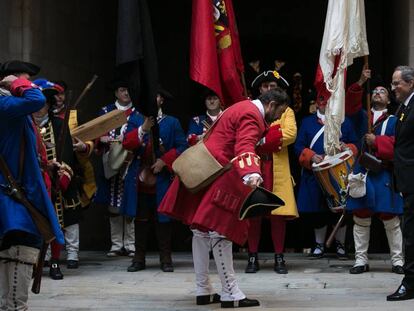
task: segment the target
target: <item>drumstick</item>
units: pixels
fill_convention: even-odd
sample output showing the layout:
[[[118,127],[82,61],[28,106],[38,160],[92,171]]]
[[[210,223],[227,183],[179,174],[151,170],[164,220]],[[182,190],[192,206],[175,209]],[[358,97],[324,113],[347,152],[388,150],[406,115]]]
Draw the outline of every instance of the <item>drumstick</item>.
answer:
[[[345,215],[345,209],[344,209],[342,214],[340,218],[335,226],[332,231],[326,243],[326,247],[329,248],[332,244],[335,238],[335,236],[337,232],[341,226],[343,221],[344,221]]]

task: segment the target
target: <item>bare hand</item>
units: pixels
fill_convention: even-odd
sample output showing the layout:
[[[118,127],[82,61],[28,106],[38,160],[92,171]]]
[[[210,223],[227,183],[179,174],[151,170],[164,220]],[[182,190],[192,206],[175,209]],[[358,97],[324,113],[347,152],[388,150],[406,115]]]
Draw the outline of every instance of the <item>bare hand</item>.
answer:
[[[262,180],[261,176],[258,176],[254,175],[256,176],[251,176],[248,180],[246,184],[250,187],[254,189],[255,188],[261,184],[263,180]]]
[[[13,75],[9,75],[5,77],[0,81],[0,87],[2,87],[10,91],[11,85],[16,79],[19,79],[15,76]]]
[[[154,117],[150,116],[152,117],[146,117],[144,121],[144,122],[141,127],[144,132],[148,133],[154,125],[155,124]]]
[[[151,166],[151,168],[154,174],[158,174],[163,169],[166,164],[164,161],[158,158],[155,163]]]
[[[85,152],[87,148],[86,144],[82,141],[76,137],[73,137],[73,151],[78,152]]]
[[[364,67],[361,73],[361,75],[359,81],[357,83],[361,86],[369,79],[371,78],[371,70],[367,67],[369,66],[364,65]]]
[[[323,161],[324,158],[323,155],[316,154],[312,156],[311,161],[313,163],[317,164]]]
[[[370,146],[370,147],[375,145],[375,138],[376,136],[374,134],[370,133],[365,135],[365,140],[368,146]]]
[[[106,144],[111,142],[112,141],[114,140],[109,136],[103,136],[101,137],[100,138],[100,142]]]

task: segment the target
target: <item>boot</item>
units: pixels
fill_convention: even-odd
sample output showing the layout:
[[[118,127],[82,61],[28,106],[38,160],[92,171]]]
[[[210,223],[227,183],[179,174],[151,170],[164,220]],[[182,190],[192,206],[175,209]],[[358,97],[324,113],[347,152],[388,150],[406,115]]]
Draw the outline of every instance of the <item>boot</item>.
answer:
[[[134,272],[146,269],[145,262],[145,257],[148,233],[150,228],[150,223],[147,221],[135,221],[135,254],[132,260],[132,263],[130,267],[129,266],[127,272]]]
[[[287,268],[286,267],[283,254],[275,254],[275,260],[274,267],[274,271],[279,274],[287,274],[288,272]]]
[[[258,259],[258,254],[256,253],[249,253],[248,263],[246,269],[245,268],[245,273],[255,273],[260,270]]]
[[[60,269],[59,262],[59,261],[55,259],[51,259],[50,264],[49,276],[54,280],[62,280],[64,276],[63,275]]]
[[[402,248],[402,241],[403,241],[401,228],[400,225],[400,220],[398,216],[397,216],[389,220],[383,220],[385,230],[390,250],[391,259],[392,267],[392,272],[399,274],[404,274],[404,271],[402,267],[404,264],[404,258]]]
[[[161,223],[157,222],[155,225],[156,233],[157,236],[160,255],[160,267],[163,272],[173,272],[174,270],[172,263],[171,252],[171,247],[172,227],[172,223],[168,222],[169,223]]]
[[[353,274],[363,273],[364,272],[369,271],[368,260],[368,249],[369,245],[370,233],[371,218],[361,218],[354,215],[354,224],[353,231],[355,247],[355,262],[354,266],[350,269],[350,273]]]

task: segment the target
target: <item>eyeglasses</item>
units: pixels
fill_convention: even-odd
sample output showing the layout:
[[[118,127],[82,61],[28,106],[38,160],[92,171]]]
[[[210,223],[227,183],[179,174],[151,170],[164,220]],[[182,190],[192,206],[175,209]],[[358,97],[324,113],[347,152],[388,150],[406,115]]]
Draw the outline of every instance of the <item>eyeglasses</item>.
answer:
[[[396,81],[392,81],[390,85],[391,85],[391,89],[395,90],[394,89],[404,80],[398,80]]]
[[[372,92],[373,95],[380,94],[386,94],[387,92],[386,90],[381,88],[382,89],[374,89]]]

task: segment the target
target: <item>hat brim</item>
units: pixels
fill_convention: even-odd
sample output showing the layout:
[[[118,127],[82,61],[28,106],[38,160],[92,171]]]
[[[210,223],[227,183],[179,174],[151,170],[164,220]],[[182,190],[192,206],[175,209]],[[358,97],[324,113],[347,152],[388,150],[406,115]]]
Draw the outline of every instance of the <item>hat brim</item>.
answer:
[[[26,73],[30,76],[34,76],[38,74],[40,71],[40,67],[34,64],[27,62],[26,62],[14,60],[12,61],[8,61],[2,64],[0,68],[0,75],[6,76],[12,74],[22,73]]]
[[[269,191],[262,187],[256,187],[249,195],[244,202],[240,210],[239,215],[240,220],[261,216],[270,215],[272,211],[280,207],[285,205],[285,202],[273,193]]]
[[[267,82],[276,82],[278,87],[285,89],[287,89],[289,86],[288,82],[281,76],[279,74],[279,78],[278,78],[274,75],[272,71],[268,71],[262,73],[255,78],[252,82],[251,87],[257,89],[259,89],[262,83]]]

